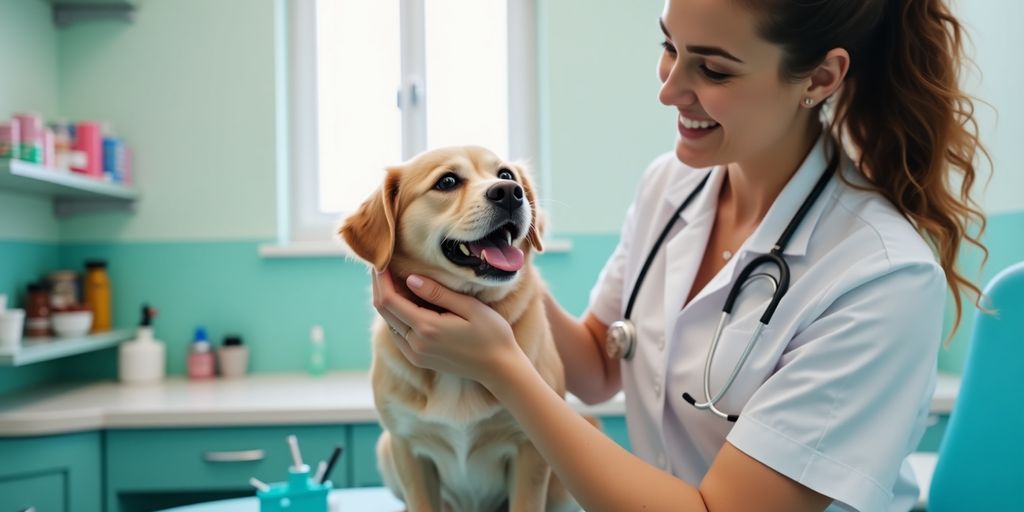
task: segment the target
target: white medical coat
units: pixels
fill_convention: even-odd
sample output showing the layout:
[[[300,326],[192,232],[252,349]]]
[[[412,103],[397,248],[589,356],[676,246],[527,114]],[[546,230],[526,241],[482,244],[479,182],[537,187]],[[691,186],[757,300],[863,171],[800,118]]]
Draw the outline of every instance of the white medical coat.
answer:
[[[934,387],[947,282],[928,245],[907,219],[879,194],[854,189],[839,179],[840,172],[854,183],[865,183],[846,157],[783,251],[791,270],[790,288],[729,391],[716,406],[725,413],[741,415],[735,424],[686,403],[681,396],[685,391],[704,402],[703,373],[707,351],[731,284],[744,265],[759,255],[768,253],[827,165],[826,140],[823,136],[779,195],[762,222],[721,271],[683,308],[706,248],[725,169],[690,169],[669,153],[657,159],[645,173],[622,228],[620,240],[591,293],[589,310],[606,325],[621,319],[644,260],[671,215],[707,172],[712,172],[706,187],[681,214],[648,272],[631,315],[639,333],[635,357],[621,364],[630,442],[636,455],[697,486],[725,441],[782,474],[835,500],[829,510],[908,511],[916,501],[918,489],[907,458],[922,437]],[[742,293],[721,338],[711,371],[711,394],[721,389],[772,295],[768,282],[757,280]]]

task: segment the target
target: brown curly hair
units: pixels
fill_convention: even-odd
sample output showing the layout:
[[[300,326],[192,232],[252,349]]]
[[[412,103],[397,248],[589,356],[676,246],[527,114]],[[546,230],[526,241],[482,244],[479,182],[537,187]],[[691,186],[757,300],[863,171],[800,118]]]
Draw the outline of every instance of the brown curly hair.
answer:
[[[933,247],[955,300],[956,316],[947,343],[959,326],[963,310],[961,294],[968,291],[980,308],[981,289],[957,270],[956,263],[963,239],[983,250],[985,262],[989,253],[980,240],[986,226],[986,217],[969,194],[977,176],[974,159],[980,154],[992,161],[979,139],[973,99],[960,88],[961,65],[971,62],[964,53],[964,28],[943,0],[738,0],[758,15],[760,36],[783,49],[782,77],[794,80],[808,76],[833,48],[845,48],[850,55],[850,69],[842,87],[827,107],[832,132],[847,145],[871,188],[890,200]],[[961,177],[959,187],[954,185],[954,175]]]

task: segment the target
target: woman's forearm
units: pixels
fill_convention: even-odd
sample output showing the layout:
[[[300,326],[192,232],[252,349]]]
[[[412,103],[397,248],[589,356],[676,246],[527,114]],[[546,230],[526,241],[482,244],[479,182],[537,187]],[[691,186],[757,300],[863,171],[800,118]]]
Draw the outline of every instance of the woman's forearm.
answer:
[[[550,388],[532,368],[524,356],[510,362],[487,386],[513,415],[558,476],[583,508],[589,512],[640,510],[648,512],[671,511],[706,511],[703,499],[696,488],[648,464],[624,449],[591,425]]]
[[[565,371],[567,389],[586,403],[595,403],[602,402],[612,397],[621,387],[621,381],[617,365],[606,358],[597,338],[600,333],[592,332],[600,326],[589,326],[573,317],[554,300],[548,292],[544,296],[546,314],[561,359],[566,362]]]

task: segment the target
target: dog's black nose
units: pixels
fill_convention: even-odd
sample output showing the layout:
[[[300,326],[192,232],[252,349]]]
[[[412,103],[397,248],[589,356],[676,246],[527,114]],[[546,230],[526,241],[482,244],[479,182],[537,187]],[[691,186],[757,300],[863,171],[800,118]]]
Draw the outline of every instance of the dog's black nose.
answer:
[[[486,192],[486,198],[501,208],[510,212],[515,210],[522,206],[524,193],[522,188],[518,183],[508,180],[503,180],[503,182],[492,185]]]

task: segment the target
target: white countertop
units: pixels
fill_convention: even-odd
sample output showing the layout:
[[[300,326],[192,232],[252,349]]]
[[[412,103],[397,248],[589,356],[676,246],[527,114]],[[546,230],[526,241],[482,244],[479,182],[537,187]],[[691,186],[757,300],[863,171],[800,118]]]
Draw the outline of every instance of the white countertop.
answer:
[[[173,377],[157,385],[131,386],[109,381],[52,386],[0,397],[0,437],[29,436],[114,428],[237,427],[244,426],[353,423],[376,422],[378,418],[373,402],[368,373],[364,371],[332,372],[319,378],[303,374],[257,374],[236,380],[189,381],[181,377]],[[959,377],[941,374],[932,404],[932,413],[943,414],[950,411],[959,389]],[[569,400],[576,410],[593,415],[624,415],[623,397],[621,393],[606,402],[589,407],[570,395]]]

